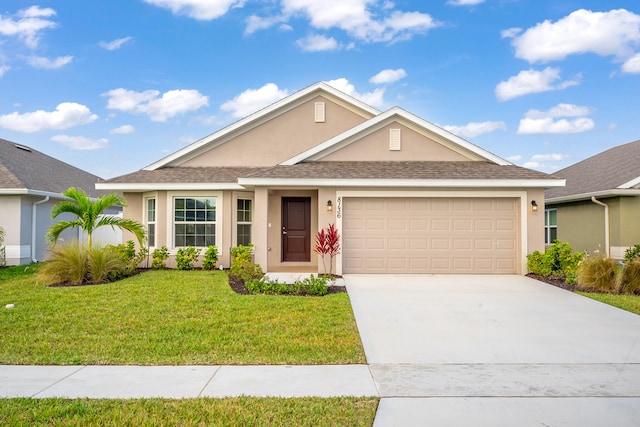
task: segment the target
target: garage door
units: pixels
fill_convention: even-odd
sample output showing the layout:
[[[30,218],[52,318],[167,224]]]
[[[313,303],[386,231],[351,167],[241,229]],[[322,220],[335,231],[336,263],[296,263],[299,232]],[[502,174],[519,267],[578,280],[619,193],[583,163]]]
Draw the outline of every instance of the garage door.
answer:
[[[426,273],[517,274],[519,254],[519,203],[517,199],[497,198],[344,198],[342,227],[343,241],[343,273]]]

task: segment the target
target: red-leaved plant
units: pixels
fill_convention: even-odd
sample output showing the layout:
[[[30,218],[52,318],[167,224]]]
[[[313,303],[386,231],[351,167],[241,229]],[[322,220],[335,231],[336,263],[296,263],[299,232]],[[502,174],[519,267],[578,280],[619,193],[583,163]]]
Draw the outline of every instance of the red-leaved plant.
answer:
[[[315,242],[314,251],[320,255],[322,259],[325,274],[332,274],[333,268],[333,260],[336,255],[340,253],[340,236],[334,224],[330,224],[328,228],[319,230],[316,235]],[[330,265],[329,272],[327,273],[325,260],[325,255],[329,255],[330,261]]]

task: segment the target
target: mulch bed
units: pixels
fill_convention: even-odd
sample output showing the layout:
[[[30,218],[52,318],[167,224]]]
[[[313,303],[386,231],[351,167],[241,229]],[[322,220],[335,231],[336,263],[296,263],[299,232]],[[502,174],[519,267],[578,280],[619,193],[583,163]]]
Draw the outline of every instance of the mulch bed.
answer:
[[[546,277],[530,273],[526,275],[526,276],[540,281],[549,284],[566,290],[573,291],[577,290],[577,287],[578,286],[566,283],[565,278],[556,276],[550,276]]]
[[[243,295],[249,295],[251,294],[246,288],[244,284],[244,280],[236,276],[229,275],[229,284],[231,288],[235,293]],[[334,285],[328,287],[327,294],[346,293],[346,286],[338,286]],[[317,296],[315,295],[306,295],[309,296]]]

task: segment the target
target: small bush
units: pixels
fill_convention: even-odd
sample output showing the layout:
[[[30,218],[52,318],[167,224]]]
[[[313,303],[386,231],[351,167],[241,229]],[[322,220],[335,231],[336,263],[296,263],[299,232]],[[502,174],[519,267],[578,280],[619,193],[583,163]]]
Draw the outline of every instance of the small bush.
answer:
[[[616,283],[617,261],[613,259],[600,256],[592,256],[583,260],[577,271],[577,283],[580,289],[585,290],[593,290],[601,292],[616,292]]]
[[[621,271],[618,280],[617,288],[619,293],[628,294],[632,294],[637,293],[640,289],[640,258],[635,258],[627,262],[626,262]]]
[[[324,296],[328,293],[327,278],[323,277],[316,277],[312,275],[308,278],[296,281],[292,284],[280,283],[277,279],[273,280],[263,277],[259,279],[249,280],[245,282],[245,286],[250,293],[255,294],[278,295],[307,295]]]
[[[92,282],[98,283],[113,279],[123,275],[123,272],[128,270],[125,259],[121,255],[113,246],[108,245],[105,247],[94,247],[89,250],[87,266],[87,279]]]
[[[629,248],[625,251],[625,255],[624,260],[626,263],[636,259],[640,259],[640,244],[636,244],[636,245],[630,248]]]
[[[211,270],[215,269],[218,259],[218,248],[214,245],[210,245],[207,249],[204,255],[203,264],[203,268],[206,270]]]
[[[256,279],[263,278],[264,274],[259,264],[254,263],[252,259],[253,257],[253,245],[248,245],[246,246],[240,245],[231,249],[231,257],[232,257],[229,275],[239,278],[245,282]]]
[[[178,270],[192,270],[199,257],[201,250],[200,248],[195,248],[191,246],[187,246],[179,249],[176,254],[176,264]]]
[[[152,269],[165,269],[166,265],[165,263],[169,256],[169,252],[167,246],[163,246],[160,248],[156,248],[152,253]]]
[[[51,255],[49,261],[45,262],[40,269],[38,275],[39,279],[48,284],[69,283],[73,285],[79,285],[84,282],[87,274],[88,251],[86,246],[75,241],[59,244],[50,249]]]
[[[136,252],[134,241],[130,240],[123,244],[115,245],[106,245],[109,248],[121,257],[123,264],[120,274],[120,276],[124,276],[131,275],[136,270],[138,266],[148,255],[148,249],[145,247],[140,248],[139,252]]]
[[[584,257],[584,253],[580,252],[574,253],[572,247],[566,242],[561,242],[556,240],[543,254],[538,251],[535,251],[527,256],[527,267],[531,273],[543,276],[550,276],[565,277],[568,283],[575,283],[578,266]]]

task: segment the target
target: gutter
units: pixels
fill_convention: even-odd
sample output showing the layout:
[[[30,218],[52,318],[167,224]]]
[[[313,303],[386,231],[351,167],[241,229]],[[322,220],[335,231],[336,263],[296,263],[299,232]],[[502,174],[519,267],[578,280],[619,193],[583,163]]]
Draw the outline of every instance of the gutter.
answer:
[[[45,198],[41,200],[37,201],[32,204],[32,226],[31,235],[32,239],[31,244],[31,259],[33,263],[37,263],[38,261],[36,258],[36,231],[37,211],[36,206],[44,203],[48,202],[50,198],[49,196],[45,196]]]
[[[608,258],[610,254],[610,238],[609,215],[609,206],[601,201],[597,200],[595,196],[591,196],[591,201],[596,204],[604,207],[604,211],[605,217],[604,221],[605,223],[605,249],[606,257]]]

